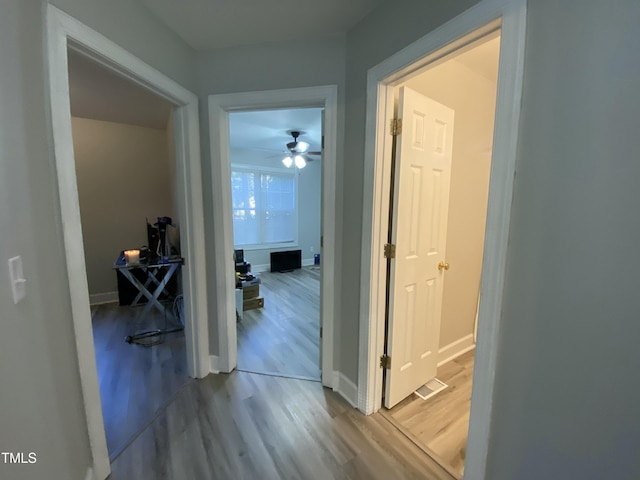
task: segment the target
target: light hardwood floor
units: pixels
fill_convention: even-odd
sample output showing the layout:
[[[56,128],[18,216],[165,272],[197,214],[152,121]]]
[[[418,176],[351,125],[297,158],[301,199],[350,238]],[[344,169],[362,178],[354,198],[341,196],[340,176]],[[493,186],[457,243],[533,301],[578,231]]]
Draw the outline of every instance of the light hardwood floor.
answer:
[[[259,274],[261,280],[260,294],[264,299],[264,308],[245,311],[243,320],[237,324],[238,340],[238,369],[243,371],[316,380],[320,380],[319,338],[320,268],[316,266],[311,266],[289,272],[279,273],[264,272]]]
[[[124,338],[132,333],[132,327],[138,322],[142,307],[121,307],[116,304],[105,304],[92,307],[92,318],[98,377],[107,442],[110,457],[114,458],[188,382],[192,381],[186,374],[186,355],[184,333],[180,332],[165,335],[163,343],[150,347],[125,343]],[[164,326],[164,319],[159,311],[154,309],[147,320],[139,324],[139,328],[146,329],[155,328]]]
[[[323,480],[328,479],[409,479],[454,480],[451,476],[404,436],[380,414],[365,416],[349,406],[343,399],[317,382],[234,371],[230,374],[211,375],[186,386],[164,411],[112,464],[112,480],[128,480],[279,479]]]
[[[413,394],[390,410],[382,412],[412,440],[444,465],[459,478],[463,476],[469,420],[474,360],[474,351],[472,350],[438,368],[437,378],[447,384],[448,388],[429,399],[423,400]]]

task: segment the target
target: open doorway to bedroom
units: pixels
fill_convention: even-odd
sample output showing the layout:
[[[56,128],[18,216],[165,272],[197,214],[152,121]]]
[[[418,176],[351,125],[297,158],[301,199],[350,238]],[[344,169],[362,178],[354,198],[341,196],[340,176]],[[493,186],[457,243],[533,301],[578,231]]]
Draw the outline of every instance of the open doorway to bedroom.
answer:
[[[106,69],[77,51],[69,49],[68,56],[71,121],[75,167],[97,372],[107,445],[110,458],[115,459],[190,380],[187,365],[180,254],[180,221],[177,199],[176,168],[172,104]],[[127,261],[124,251],[139,252]],[[160,242],[160,225],[164,231]]]
[[[320,301],[322,190],[322,122],[323,108],[288,108],[232,112],[229,116],[229,163],[236,278],[237,370],[255,373],[320,381]]]

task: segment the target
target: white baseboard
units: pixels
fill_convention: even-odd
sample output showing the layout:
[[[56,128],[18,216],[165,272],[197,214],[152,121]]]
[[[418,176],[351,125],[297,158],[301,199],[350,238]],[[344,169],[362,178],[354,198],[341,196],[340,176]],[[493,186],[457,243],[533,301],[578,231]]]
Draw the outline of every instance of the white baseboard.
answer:
[[[302,259],[302,261],[301,263],[303,267],[308,266],[313,266],[314,264],[314,258],[310,258],[308,259]]]
[[[96,294],[90,294],[90,305],[96,305],[117,302],[119,297],[117,290],[112,292],[108,292]]]
[[[357,408],[358,402],[358,390],[356,385],[340,372],[334,371],[333,376],[334,374],[333,390],[342,396],[353,408]]]
[[[474,335],[472,333],[439,349],[438,356],[438,367],[447,363],[448,362],[453,360],[463,354],[475,348]]]
[[[219,357],[215,355],[211,355],[210,358],[210,373],[219,374],[220,372],[219,362],[220,363]]]

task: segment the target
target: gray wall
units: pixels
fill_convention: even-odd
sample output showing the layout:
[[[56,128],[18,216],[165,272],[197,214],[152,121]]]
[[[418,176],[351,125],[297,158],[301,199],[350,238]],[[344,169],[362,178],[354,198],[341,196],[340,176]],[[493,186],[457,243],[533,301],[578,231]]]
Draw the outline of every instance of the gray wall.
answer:
[[[44,66],[42,12],[47,3],[43,0],[1,0],[0,5],[0,137],[0,222],[3,227],[0,236],[0,325],[0,446],[2,451],[37,453],[37,464],[12,466],[0,461],[0,477],[4,480],[38,480],[44,478],[55,480],[83,479],[92,462],[81,390],[61,229],[46,90]],[[121,44],[152,65],[187,86],[193,84],[193,55],[133,0],[112,2],[60,0],[56,4]],[[13,304],[9,282],[7,258],[22,255],[27,283],[27,297],[17,305]]]
[[[342,251],[341,243],[342,211],[338,208],[342,203],[342,179],[343,159],[342,150],[344,126],[345,59],[345,39],[334,39],[322,42],[294,42],[270,44],[226,49],[199,55],[197,70],[200,105],[201,138],[204,179],[211,178],[208,113],[207,104],[209,95],[242,92],[327,85],[338,84],[339,107],[338,116],[337,194],[335,215],[338,226],[338,242],[336,256],[337,265],[341,265]],[[206,181],[204,186],[206,234],[209,239],[213,237],[212,191]],[[207,264],[208,269],[210,308],[215,310],[217,290],[215,279],[215,260]],[[210,338],[210,350],[215,356],[219,351],[215,312],[211,309]],[[338,309],[340,302],[342,275],[338,273],[336,290]],[[339,355],[340,330],[338,327],[335,338],[337,355]]]
[[[37,463],[29,465],[9,465],[0,460],[0,476],[3,480],[82,479],[91,462],[75,344],[58,212],[55,206],[56,182],[52,166],[52,155],[44,78],[43,37],[41,1],[1,0],[0,8],[0,137],[0,311],[0,452],[35,452]],[[28,296],[15,306],[11,296],[7,258],[22,255]]]
[[[640,444],[640,386],[637,379],[640,297],[636,290],[640,259],[640,226],[637,215],[640,141],[636,125],[640,112],[638,48],[640,41],[640,4],[635,0],[615,0],[611,2],[535,0],[529,3],[524,99],[502,321],[504,329],[500,339],[487,477],[493,480],[639,478],[640,468],[636,445]],[[0,4],[0,188],[0,297],[3,332],[0,338],[0,443],[4,449],[38,452],[38,463],[17,470],[0,463],[0,477],[12,479],[82,479],[90,462],[66,280],[60,224],[45,97],[40,1],[4,0]],[[348,34],[346,79],[344,50],[337,44],[263,46],[203,56],[199,65],[198,92],[203,102],[209,93],[338,83],[346,110],[338,126],[348,134],[343,157],[340,153],[338,176],[348,187],[338,199],[338,222],[345,227],[337,245],[348,253],[339,264],[338,279],[349,275],[349,282],[341,282],[336,332],[339,369],[352,380],[357,379],[358,281],[354,281],[360,262],[366,70],[475,3],[471,0],[454,2],[406,0],[385,3]],[[134,2],[57,1],[67,11],[122,44],[165,73],[191,85],[189,51],[181,56],[179,43]],[[6,258],[23,254],[29,296],[15,307],[10,299]],[[307,66],[291,73],[290,54],[304,51],[318,57]],[[207,123],[202,123],[205,176],[209,174]]]
[[[635,0],[618,0],[609,2],[536,0],[529,3],[524,93],[503,314],[503,336],[500,340],[488,477],[493,480],[574,479],[640,479],[640,415],[640,384],[639,377],[640,301],[638,275],[640,268],[640,219],[639,212],[640,138],[638,134],[640,69],[640,3]]]
[[[173,32],[168,29],[137,0],[49,0],[49,2],[91,28],[95,30],[192,91],[195,87],[195,52]]]
[[[121,250],[137,248],[148,243],[145,219],[154,224],[158,216],[168,216],[176,219],[174,191],[174,177],[170,176],[170,156],[168,146],[167,131],[137,126],[73,117],[72,121],[75,159],[89,290],[90,295],[109,293],[117,291],[116,276],[112,266]]]
[[[637,48],[640,43],[640,4],[635,0],[618,0],[613,2],[536,0],[529,3],[524,95],[509,246],[502,337],[497,345],[498,357],[487,479],[498,480],[640,478],[640,457],[636,454],[640,439],[638,352],[640,297],[637,292],[637,273],[640,269],[640,221],[638,215],[638,192],[640,137],[637,132],[637,120],[640,116],[640,65]],[[345,250],[356,251],[360,241],[359,223],[364,136],[365,70],[428,31],[473,2],[404,2],[385,3],[348,36],[347,105],[346,122],[349,141],[345,146],[345,182],[354,188],[345,191]],[[343,293],[342,319],[358,318],[357,290]],[[350,322],[344,327],[345,343],[356,342],[356,322]],[[356,348],[348,362],[342,362],[345,373],[355,380]],[[397,29],[383,28],[386,21]]]

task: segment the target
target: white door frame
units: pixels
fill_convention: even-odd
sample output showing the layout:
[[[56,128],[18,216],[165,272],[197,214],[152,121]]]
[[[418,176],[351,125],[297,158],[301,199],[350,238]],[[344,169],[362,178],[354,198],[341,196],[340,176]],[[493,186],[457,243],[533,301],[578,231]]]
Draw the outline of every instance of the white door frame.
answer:
[[[320,323],[324,333],[321,340],[322,356],[322,384],[333,389],[334,383],[333,360],[335,291],[336,193],[337,117],[337,85],[215,95],[209,96],[209,124],[213,197],[213,212],[215,252],[218,332],[219,343],[218,348],[219,356],[212,361],[212,370],[231,372],[237,365],[237,338],[234,291],[233,234],[229,154],[229,112],[277,108],[321,107],[325,108],[324,145],[322,160],[322,253]]]
[[[382,370],[379,366],[379,359],[384,350],[384,328],[386,277],[386,260],[382,254],[388,231],[389,179],[392,138],[388,130],[394,111],[394,91],[397,85],[413,73],[463,47],[496,29],[501,28],[501,40],[496,112],[481,287],[478,340],[476,348],[470,423],[465,470],[465,478],[484,479],[491,418],[497,343],[502,310],[504,278],[509,230],[522,90],[526,20],[526,0],[484,0],[369,70],[368,74],[364,179],[359,357],[358,392],[358,409],[369,415],[380,408],[382,395]]]
[[[93,462],[91,477],[101,480],[109,475],[110,469],[97,375],[78,195],[73,146],[70,108],[67,48],[71,47],[175,105],[174,123],[176,150],[177,199],[180,217],[181,245],[185,259],[182,276],[185,304],[185,330],[188,374],[193,377],[202,377],[209,373],[204,224],[199,136],[198,99],[195,95],[100,34],[50,4],[46,4],[47,34],[48,76],[53,136],[55,167],[57,173],[61,223],[65,250],[65,258],[82,390]]]

